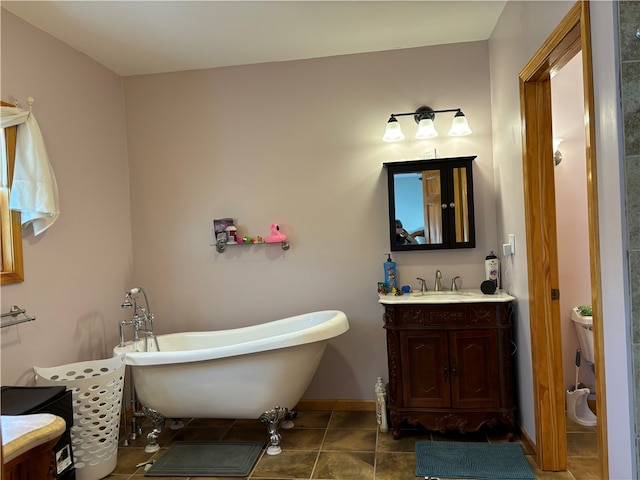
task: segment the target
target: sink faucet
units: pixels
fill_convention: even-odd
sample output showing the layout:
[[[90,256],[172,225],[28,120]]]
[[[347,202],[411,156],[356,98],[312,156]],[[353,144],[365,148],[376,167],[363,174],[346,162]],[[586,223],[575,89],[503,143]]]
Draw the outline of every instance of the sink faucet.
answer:
[[[451,291],[453,292],[458,291],[458,288],[457,281],[460,277],[459,276],[455,276],[452,281],[451,286]]]
[[[442,291],[441,281],[442,275],[440,270],[437,270],[435,276],[435,283],[434,290],[437,291]]]
[[[415,278],[421,282],[420,287],[420,291],[421,293],[425,293],[427,290],[426,282],[425,279],[419,277]]]

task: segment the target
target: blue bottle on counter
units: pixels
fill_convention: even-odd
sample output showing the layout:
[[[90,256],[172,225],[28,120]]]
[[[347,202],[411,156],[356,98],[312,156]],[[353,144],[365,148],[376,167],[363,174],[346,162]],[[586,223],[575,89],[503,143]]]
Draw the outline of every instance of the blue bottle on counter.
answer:
[[[384,264],[384,275],[385,283],[389,289],[399,286],[398,285],[396,273],[396,263],[392,261],[389,253],[387,260]]]

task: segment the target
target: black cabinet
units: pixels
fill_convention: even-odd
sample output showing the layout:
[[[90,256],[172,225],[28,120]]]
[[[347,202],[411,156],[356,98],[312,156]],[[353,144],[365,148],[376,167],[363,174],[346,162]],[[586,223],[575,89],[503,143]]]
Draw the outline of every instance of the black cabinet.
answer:
[[[417,160],[385,163],[388,175],[389,221],[390,247],[392,251],[475,248],[475,226],[472,167],[475,156],[426,160]],[[397,235],[396,224],[397,219],[412,237],[410,243]]]

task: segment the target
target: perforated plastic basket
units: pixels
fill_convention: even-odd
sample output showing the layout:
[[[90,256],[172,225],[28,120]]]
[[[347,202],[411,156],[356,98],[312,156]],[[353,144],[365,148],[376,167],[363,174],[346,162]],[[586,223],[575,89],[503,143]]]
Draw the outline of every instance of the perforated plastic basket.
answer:
[[[120,415],[125,375],[125,364],[119,356],[108,359],[75,363],[50,368],[34,367],[37,385],[46,385],[65,386],[72,392],[74,425],[71,429],[72,446],[77,480],[96,480],[104,478],[116,468],[117,460]]]

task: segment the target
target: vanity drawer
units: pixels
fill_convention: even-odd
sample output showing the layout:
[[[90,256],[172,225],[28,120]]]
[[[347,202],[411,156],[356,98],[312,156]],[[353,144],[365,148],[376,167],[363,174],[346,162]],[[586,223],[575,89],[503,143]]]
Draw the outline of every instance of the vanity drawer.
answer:
[[[509,305],[496,303],[475,303],[467,304],[413,305],[386,305],[384,319],[386,326],[433,327],[455,327],[459,328],[470,327],[476,328],[481,327],[494,327],[507,326],[509,322]]]
[[[468,325],[468,310],[466,305],[462,304],[446,304],[448,305],[432,306],[424,310],[428,318],[427,324],[431,326],[464,326]]]
[[[424,306],[406,305],[386,306],[384,319],[387,326],[421,326],[425,327],[434,326],[464,326],[468,324],[467,317],[467,309],[465,305],[458,304],[456,305],[449,304],[445,305]]]

